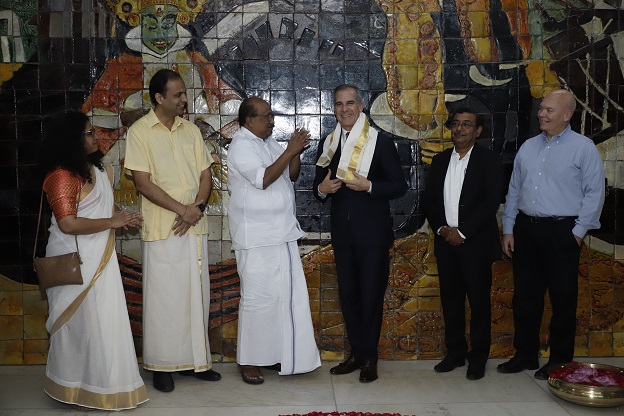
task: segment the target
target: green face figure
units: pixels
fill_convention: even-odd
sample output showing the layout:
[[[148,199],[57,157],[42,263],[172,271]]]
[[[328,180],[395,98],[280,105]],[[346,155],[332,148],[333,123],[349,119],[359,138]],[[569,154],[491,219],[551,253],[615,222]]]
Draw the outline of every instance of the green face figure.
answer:
[[[175,43],[178,37],[177,24],[176,22],[178,9],[175,7],[164,5],[157,5],[144,8],[141,13],[142,41],[145,46],[156,53],[161,55],[167,52]]]

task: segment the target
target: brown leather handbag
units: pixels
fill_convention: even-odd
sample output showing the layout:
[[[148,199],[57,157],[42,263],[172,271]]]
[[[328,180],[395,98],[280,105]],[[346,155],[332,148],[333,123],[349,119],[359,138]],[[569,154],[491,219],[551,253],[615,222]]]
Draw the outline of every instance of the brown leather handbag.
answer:
[[[33,265],[39,281],[39,286],[42,291],[52,287],[72,284],[79,285],[83,284],[80,266],[82,262],[79,255],[77,236],[75,236],[76,242],[76,252],[55,256],[39,258],[35,257],[37,244],[38,234],[41,218],[43,199],[43,191],[41,197],[38,222],[33,252]],[[79,194],[77,197],[77,212],[79,203]]]

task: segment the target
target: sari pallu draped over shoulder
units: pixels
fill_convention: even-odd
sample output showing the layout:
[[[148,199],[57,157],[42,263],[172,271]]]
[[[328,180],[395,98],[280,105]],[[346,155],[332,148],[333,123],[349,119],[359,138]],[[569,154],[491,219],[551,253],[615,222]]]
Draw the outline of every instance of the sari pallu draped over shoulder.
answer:
[[[54,287],[47,290],[49,305],[49,316],[46,326],[51,336],[44,391],[53,398],[65,403],[106,410],[120,410],[132,408],[148,400],[147,393],[139,372],[120,273],[114,246],[114,229],[77,237],[82,261],[81,270],[84,281],[83,285],[73,285]],[[109,180],[104,172],[94,169],[93,176],[96,180],[94,189],[80,201],[78,216],[93,219],[110,217],[113,210],[113,195]],[[64,254],[75,250],[75,236],[64,234],[59,228],[55,218],[53,218],[46,252],[48,256]]]

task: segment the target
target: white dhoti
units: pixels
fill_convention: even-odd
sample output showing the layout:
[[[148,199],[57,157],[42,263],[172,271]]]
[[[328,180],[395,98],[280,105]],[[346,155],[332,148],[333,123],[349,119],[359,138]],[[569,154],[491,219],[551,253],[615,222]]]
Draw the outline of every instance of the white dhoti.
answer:
[[[242,365],[266,366],[281,363],[280,375],[298,374],[312,371],[321,365],[319,354],[314,337],[306,282],[296,242],[287,242],[279,245],[240,250],[235,251],[241,286],[241,298],[239,308],[238,333],[237,362]]]
[[[143,295],[144,305],[143,328],[143,353],[144,369],[169,372],[185,370],[205,371],[211,368],[211,356],[208,335],[210,293],[206,235],[187,234],[182,236],[171,235],[167,240],[143,242]]]

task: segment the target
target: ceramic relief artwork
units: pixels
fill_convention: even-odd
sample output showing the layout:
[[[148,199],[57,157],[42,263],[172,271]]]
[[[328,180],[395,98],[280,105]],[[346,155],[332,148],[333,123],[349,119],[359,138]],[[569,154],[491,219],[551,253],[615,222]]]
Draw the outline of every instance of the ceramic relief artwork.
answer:
[[[127,209],[138,209],[138,194],[124,170],[125,130],[151,108],[147,88],[151,76],[162,67],[179,71],[189,91],[188,118],[198,125],[216,162],[212,167],[213,189],[209,202],[209,249],[212,297],[209,327],[214,359],[230,361],[235,358],[239,283],[227,224],[227,148],[236,129],[238,105],[244,97],[256,95],[270,102],[276,115],[275,138],[283,142],[297,126],[311,130],[314,144],[303,153],[301,175],[295,186],[299,221],[309,236],[300,243],[319,349],[324,359],[340,359],[348,348],[338,298],[333,251],[329,243],[329,208],[313,198],[316,145],[334,126],[332,89],[342,83],[356,84],[362,91],[367,111],[375,127],[393,134],[410,188],[404,197],[390,203],[397,239],[392,249],[389,287],[386,294],[380,354],[383,359],[437,358],[444,355],[443,323],[432,242],[420,203],[431,157],[451,145],[447,118],[456,107],[468,105],[487,115],[488,125],[479,142],[502,155],[508,182],[515,153],[524,141],[539,131],[535,112],[541,98],[550,91],[565,85],[579,102],[572,126],[595,141],[605,161],[608,193],[599,229],[588,238],[580,262],[577,355],[615,355],[624,353],[622,266],[623,219],[619,205],[622,184],[620,125],[624,112],[620,91],[624,83],[624,18],[621,1],[545,0],[137,0],[72,1],[70,11],[63,1],[0,1],[0,125],[0,303],[0,363],[46,362],[45,302],[39,294],[30,262],[41,185],[35,167],[42,117],[65,107],[78,108],[89,115],[100,139],[98,144],[115,170],[115,199]],[[494,264],[492,356],[501,357],[513,354],[512,281],[510,260],[502,259]],[[133,333],[140,353],[142,308],[140,239],[136,230],[117,233],[117,246]]]

